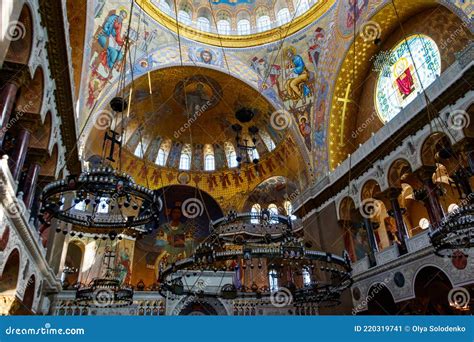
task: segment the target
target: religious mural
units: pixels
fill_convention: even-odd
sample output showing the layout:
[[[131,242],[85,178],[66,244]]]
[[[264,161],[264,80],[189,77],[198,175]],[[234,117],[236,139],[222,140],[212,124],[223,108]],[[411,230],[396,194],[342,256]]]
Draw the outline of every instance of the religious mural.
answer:
[[[181,185],[174,185],[157,190],[161,195],[164,205],[164,209],[160,216],[159,222],[154,228],[153,233],[137,240],[135,247],[134,271],[133,278],[135,283],[142,281],[148,286],[155,283],[162,269],[175,262],[191,255],[195,247],[209,235],[209,224],[211,220],[215,220],[223,216],[222,211],[216,201],[206,193],[193,187]]]

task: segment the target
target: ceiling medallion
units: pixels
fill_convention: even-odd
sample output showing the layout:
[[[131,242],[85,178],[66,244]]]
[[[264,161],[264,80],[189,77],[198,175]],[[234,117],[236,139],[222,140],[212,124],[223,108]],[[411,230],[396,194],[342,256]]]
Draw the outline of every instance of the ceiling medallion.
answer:
[[[249,298],[265,299],[275,297],[275,290],[266,286],[261,287],[254,283],[250,286],[243,285],[238,275],[241,270],[255,269],[270,274],[270,270],[274,270],[275,277],[286,278],[286,283],[278,284],[291,294],[292,302],[296,305],[303,303],[316,303],[320,306],[330,306],[340,304],[340,294],[352,284],[350,261],[347,254],[342,257],[330,253],[306,249],[303,243],[301,222],[282,215],[274,214],[267,210],[260,213],[230,213],[225,217],[211,223],[211,238],[197,247],[192,255],[164,268],[160,274],[161,292],[163,296],[197,295],[201,297],[216,297],[224,299]],[[292,280],[303,271],[307,278],[303,283]],[[209,279],[212,275],[223,278],[209,281],[209,285],[198,283],[204,279]],[[233,281],[222,283],[224,278],[229,279],[231,275]]]

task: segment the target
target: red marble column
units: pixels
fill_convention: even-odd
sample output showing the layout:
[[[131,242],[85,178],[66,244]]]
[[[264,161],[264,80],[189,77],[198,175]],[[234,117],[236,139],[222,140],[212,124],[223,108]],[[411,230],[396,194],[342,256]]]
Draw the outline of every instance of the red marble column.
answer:
[[[28,130],[22,128],[19,132],[15,143],[15,147],[12,155],[9,159],[9,164],[12,175],[14,180],[18,180],[20,176],[26,157],[29,143],[31,134]]]
[[[24,194],[23,199],[25,205],[28,211],[31,209],[35,196],[35,191],[39,174],[41,167],[39,164],[34,162],[29,166],[28,170],[23,189]]]
[[[387,192],[387,196],[390,202],[393,215],[396,225],[398,238],[400,243],[399,248],[400,246],[400,252],[403,254],[407,252],[406,241],[408,237],[406,227],[403,218],[403,213],[398,201],[398,197],[402,191],[397,188],[389,188]]]
[[[5,134],[7,127],[17,94],[18,88],[16,84],[9,82],[5,83],[0,91],[0,130],[1,128],[0,135],[0,148],[2,147]]]
[[[434,226],[443,219],[444,215],[441,205],[439,201],[438,191],[438,187],[434,184],[432,179],[433,175],[437,168],[434,167],[425,166],[418,170],[418,174],[420,178],[423,183],[423,187],[425,191],[425,202],[432,226]]]

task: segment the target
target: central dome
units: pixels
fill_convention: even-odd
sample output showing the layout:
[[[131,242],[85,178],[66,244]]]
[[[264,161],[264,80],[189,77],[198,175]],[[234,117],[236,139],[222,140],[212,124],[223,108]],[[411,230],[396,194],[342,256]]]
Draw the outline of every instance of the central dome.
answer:
[[[232,47],[251,46],[262,44],[281,39],[296,32],[312,22],[330,7],[334,0],[204,0],[191,1],[187,0],[181,0],[177,2],[177,9],[173,0],[153,0],[149,1],[137,1],[138,5],[142,7],[146,12],[163,25],[176,32],[178,26],[180,34],[189,38],[211,44]]]

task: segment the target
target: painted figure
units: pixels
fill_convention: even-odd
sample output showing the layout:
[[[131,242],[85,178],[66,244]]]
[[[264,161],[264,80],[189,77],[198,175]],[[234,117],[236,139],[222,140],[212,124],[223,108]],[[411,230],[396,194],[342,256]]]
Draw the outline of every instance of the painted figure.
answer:
[[[303,116],[303,117],[300,118],[299,129],[301,134],[304,139],[305,143],[306,146],[309,151],[311,150],[311,128],[308,122],[307,123],[307,118]]]
[[[97,40],[99,44],[104,50],[98,55],[102,65],[110,70],[112,69],[115,63],[123,58],[123,54],[122,47],[124,43],[124,38],[122,35],[122,30],[123,20],[127,18],[128,14],[122,7],[117,15],[115,10],[109,14],[102,27],[102,31],[98,35]]]
[[[286,56],[289,61],[287,68],[287,80],[285,85],[289,98],[293,100],[297,100],[303,98],[303,103],[305,103],[305,96],[311,95],[310,89],[306,83],[309,79],[309,72],[306,67],[302,57],[296,53],[295,47],[290,47],[286,49]]]

